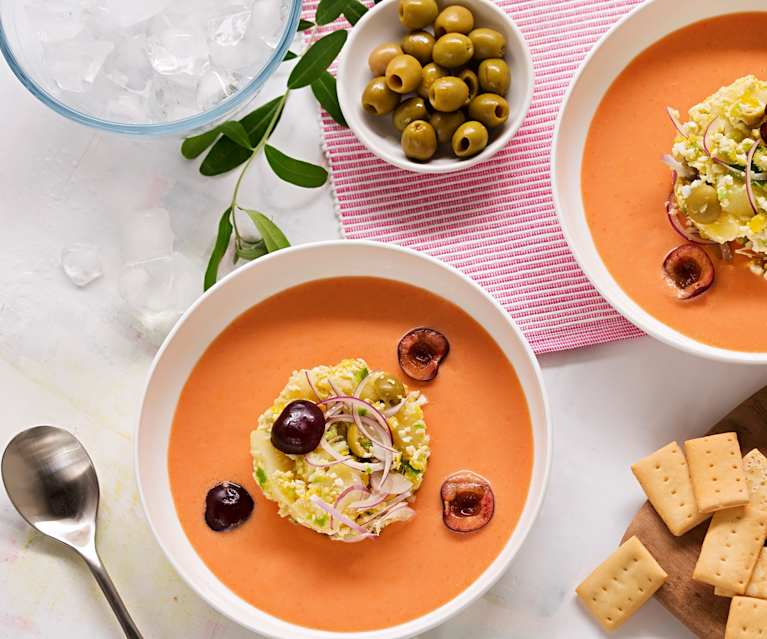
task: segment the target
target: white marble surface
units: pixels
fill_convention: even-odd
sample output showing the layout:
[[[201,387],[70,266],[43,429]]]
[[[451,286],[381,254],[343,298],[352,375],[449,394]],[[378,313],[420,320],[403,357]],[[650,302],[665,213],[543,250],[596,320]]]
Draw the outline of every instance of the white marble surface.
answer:
[[[116,290],[120,263],[117,219],[119,212],[156,204],[170,208],[179,249],[202,266],[219,215],[231,191],[233,176],[204,180],[178,153],[176,140],[142,141],[98,134],[48,113],[0,66],[0,117],[3,147],[0,163],[0,445],[23,427],[46,422],[70,427],[83,441],[95,460],[103,489],[100,542],[104,559],[146,638],[243,639],[251,635],[212,611],[180,581],[153,540],[139,505],[132,467],[132,432],[144,379],[156,347],[136,332]],[[628,468],[631,462],[668,441],[699,434],[734,405],[767,382],[766,369],[728,366],[695,359],[648,339],[541,357],[553,412],[555,439],[553,472],[546,504],[530,538],[506,576],[478,603],[442,627],[424,635],[430,639],[520,639],[602,637],[574,600],[573,587],[612,550],[643,497]],[[0,490],[0,637],[17,639],[48,638],[108,639],[122,636],[94,582],[76,559],[27,529]],[[337,237],[338,231],[329,190],[305,191],[282,184],[261,166],[256,166],[243,189],[243,201],[272,215],[295,243]],[[321,161],[319,135],[311,97],[296,93],[289,103],[289,113],[276,136],[281,148],[300,157]],[[74,241],[99,245],[105,262],[105,276],[84,290],[75,289],[64,277],[58,265],[61,250]],[[654,601],[614,636],[681,639],[690,635]]]

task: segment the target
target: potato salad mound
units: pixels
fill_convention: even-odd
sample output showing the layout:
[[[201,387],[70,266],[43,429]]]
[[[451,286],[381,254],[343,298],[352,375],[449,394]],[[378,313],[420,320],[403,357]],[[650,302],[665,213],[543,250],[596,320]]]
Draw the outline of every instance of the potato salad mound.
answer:
[[[758,275],[764,275],[767,256],[767,147],[764,143],[767,127],[764,108],[767,104],[767,83],[750,74],[724,87],[689,110],[689,121],[681,123],[678,111],[668,108],[669,114],[677,130],[671,154],[664,158],[674,172],[673,192],[669,204],[669,217],[676,230],[694,244],[719,244],[723,259],[730,260],[734,251],[747,256],[751,270]]]
[[[280,515],[338,541],[355,542],[375,537],[389,524],[409,520],[416,513],[411,506],[427,468],[430,449],[423,407],[427,399],[418,391],[411,391],[397,378],[387,372],[371,370],[363,359],[345,359],[335,366],[323,366],[295,371],[273,404],[258,418],[258,426],[251,434],[251,450],[254,466],[254,477],[267,498],[278,503]]]

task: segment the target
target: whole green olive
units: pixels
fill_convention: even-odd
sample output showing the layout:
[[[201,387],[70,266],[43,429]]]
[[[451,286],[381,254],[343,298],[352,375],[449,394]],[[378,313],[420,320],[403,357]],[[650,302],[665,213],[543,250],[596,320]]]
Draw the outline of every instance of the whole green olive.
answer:
[[[460,125],[465,122],[465,116],[462,110],[458,110],[450,113],[438,112],[431,113],[430,122],[435,129],[439,143],[445,144],[450,142],[454,133]]]
[[[446,68],[451,69],[460,67],[467,63],[472,57],[474,53],[474,48],[471,40],[466,35],[458,33],[447,33],[439,38],[436,42],[432,52],[432,56],[435,63]]]
[[[706,183],[700,183],[691,190],[686,202],[686,214],[693,220],[699,223],[706,224],[714,222],[720,217],[722,210],[718,197],[716,189],[712,186]]]
[[[361,392],[360,397],[364,400],[372,402],[381,401],[389,405],[394,405],[400,402],[405,396],[405,388],[401,381],[389,373],[381,372],[373,373],[373,378],[367,381]]]
[[[479,81],[476,73],[470,69],[464,69],[457,74],[457,77],[464,81],[468,88],[469,92],[466,104],[468,104],[478,94],[479,88]]]
[[[417,120],[408,125],[402,133],[401,142],[402,149],[407,157],[414,160],[423,161],[429,160],[434,154],[437,148],[437,142],[436,133],[432,125],[428,122]]]
[[[468,35],[473,44],[474,51],[473,56],[475,60],[482,60],[490,58],[504,58],[506,42],[504,36],[497,31],[489,28],[478,28],[471,31]]]
[[[438,65],[432,62],[424,66],[421,73],[421,81],[417,90],[418,95],[424,98],[428,98],[431,86],[435,80],[448,75],[447,71]]]
[[[510,70],[507,63],[502,58],[488,58],[480,62],[478,70],[478,79],[481,88],[485,91],[505,96],[509,89],[511,78]]]
[[[387,84],[391,90],[401,94],[405,94],[415,91],[421,82],[421,78],[422,66],[414,56],[403,54],[394,57],[387,66],[385,74]]]
[[[346,436],[348,445],[351,452],[358,457],[362,459],[366,459],[372,457],[372,442],[364,435],[360,431],[355,422],[348,425]]]
[[[502,97],[496,94],[490,93],[484,93],[477,96],[469,103],[468,110],[469,117],[480,122],[490,129],[501,125],[506,122],[509,116],[509,106],[507,101]]]
[[[366,86],[361,99],[362,105],[366,112],[375,115],[383,115],[389,113],[395,109],[399,103],[400,99],[399,94],[389,89],[385,77],[379,76],[372,79]]]
[[[482,123],[475,121],[468,121],[458,127],[453,135],[451,143],[453,153],[460,158],[465,158],[473,156],[481,152],[487,146],[488,140],[488,132],[486,128]]]
[[[400,21],[403,26],[409,29],[422,29],[434,22],[439,12],[438,6],[436,0],[399,0],[398,12]]]
[[[434,24],[434,31],[436,36],[440,37],[446,33],[455,32],[467,34],[474,28],[474,17],[471,11],[463,6],[455,5],[451,5],[442,10],[437,17]]]
[[[399,44],[392,42],[388,42],[379,45],[372,50],[368,58],[368,65],[372,73],[376,76],[384,75],[386,67],[391,59],[398,55],[401,55],[403,52]]]
[[[401,103],[395,110],[393,114],[393,123],[397,131],[402,131],[412,122],[418,120],[429,121],[429,112],[426,106],[424,99],[419,97],[413,97]]]
[[[423,65],[431,62],[433,47],[435,43],[434,36],[427,32],[423,31],[416,31],[405,36],[402,41],[401,45],[403,52],[414,57]]]
[[[429,92],[429,100],[433,108],[439,111],[448,112],[456,111],[466,103],[469,94],[469,90],[465,82],[459,78],[452,76],[445,76],[436,80],[431,86]]]

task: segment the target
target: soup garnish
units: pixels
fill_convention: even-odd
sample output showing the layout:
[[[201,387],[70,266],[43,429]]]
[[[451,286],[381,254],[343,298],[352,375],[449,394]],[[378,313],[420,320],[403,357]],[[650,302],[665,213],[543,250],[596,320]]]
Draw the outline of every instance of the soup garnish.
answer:
[[[319,445],[325,431],[326,423],[325,416],[318,406],[313,402],[305,400],[297,400],[287,404],[274,423],[271,430],[271,442],[274,447],[286,454],[306,454],[316,449]]]
[[[210,489],[206,497],[205,520],[209,528],[216,532],[220,532],[230,530],[245,522],[250,516],[254,508],[254,500],[245,488],[234,482],[224,481]]]
[[[697,296],[707,291],[714,281],[714,266],[707,252],[701,247],[688,243],[673,249],[666,257],[663,264],[663,269],[666,277],[670,284],[674,286],[680,299],[689,299]]]
[[[405,374],[418,381],[429,381],[435,378],[438,373],[440,365],[448,355],[450,350],[450,345],[446,337],[440,332],[430,328],[418,328],[410,331],[402,337],[398,345],[398,358],[400,366]]]
[[[441,497],[443,504],[443,520],[447,528],[456,532],[472,532],[480,529],[487,525],[494,515],[494,495],[489,481],[473,471],[463,470],[450,475],[443,483],[441,489]]]

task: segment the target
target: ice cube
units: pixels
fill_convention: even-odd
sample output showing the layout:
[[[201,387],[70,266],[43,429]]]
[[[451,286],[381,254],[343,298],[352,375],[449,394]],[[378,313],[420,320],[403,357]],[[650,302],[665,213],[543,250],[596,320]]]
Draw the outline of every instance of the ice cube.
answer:
[[[65,41],[46,43],[44,47],[44,56],[46,67],[56,85],[62,90],[80,93],[87,91],[90,87],[99,73],[107,57],[114,47],[113,43],[95,39],[83,34],[76,38]]]
[[[150,64],[158,74],[167,76],[186,75],[195,78],[200,78],[209,66],[209,50],[203,26],[191,18],[176,20],[165,14],[152,20],[149,26],[147,36],[147,50]]]
[[[206,111],[215,106],[230,96],[237,92],[240,82],[239,76],[235,73],[231,73],[222,70],[210,69],[200,80],[197,88],[196,103],[200,111]]]
[[[104,63],[103,74],[119,87],[132,92],[143,93],[147,88],[153,75],[153,70],[147,55],[147,43],[144,35],[135,35],[120,41]]]
[[[132,264],[169,257],[173,253],[174,235],[170,222],[170,213],[164,208],[153,208],[140,211],[133,211],[122,214],[120,218],[121,242],[121,248],[123,260],[126,264]]]
[[[84,26],[82,10],[80,4],[77,0],[34,0],[25,6],[26,17],[30,26],[34,29],[43,42],[53,42],[72,39],[82,31]]]
[[[76,243],[64,249],[61,255],[60,262],[62,269],[71,282],[78,287],[84,287],[102,276],[103,270],[101,259],[98,249],[94,246],[87,244]]]
[[[285,29],[285,24],[287,20],[287,6],[285,2],[281,2],[279,8],[275,6],[276,4],[274,0],[256,0],[252,6],[251,32],[262,40],[272,49],[276,47],[280,40]]]
[[[272,54],[273,50],[258,33],[252,24],[241,40],[234,44],[223,44],[216,42],[210,42],[210,58],[213,65],[217,67],[239,72],[247,71],[253,74],[261,68]]]
[[[108,28],[115,28],[119,30],[129,29],[158,15],[171,4],[172,0],[96,0],[94,9],[100,14],[100,23]]]
[[[128,123],[142,123],[150,121],[148,110],[147,101],[143,96],[135,94],[129,93],[114,96],[107,100],[105,110],[106,116],[111,119],[116,121]]]
[[[153,79],[150,89],[148,101],[149,112],[154,121],[174,121],[195,115],[199,112],[196,105],[196,86],[186,86],[185,84],[176,82],[174,77],[157,76]]]
[[[221,7],[217,15],[208,21],[209,37],[211,42],[222,46],[233,46],[239,43],[245,35],[250,24],[254,0],[231,2]]]

